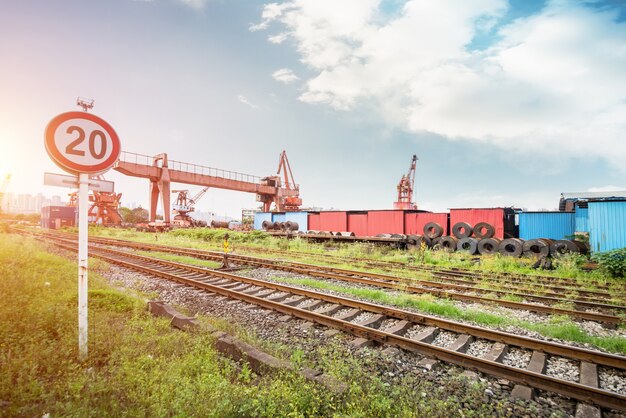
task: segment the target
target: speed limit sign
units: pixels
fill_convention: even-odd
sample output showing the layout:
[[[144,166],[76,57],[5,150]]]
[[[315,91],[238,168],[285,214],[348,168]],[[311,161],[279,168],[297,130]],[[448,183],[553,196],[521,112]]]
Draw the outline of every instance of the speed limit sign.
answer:
[[[69,183],[78,184],[78,221],[79,225],[78,260],[78,342],[80,360],[87,360],[88,350],[88,215],[90,175],[101,173],[106,171],[114,165],[120,154],[120,142],[116,133],[108,123],[95,115],[84,112],[67,112],[54,117],[45,128],[44,137],[45,147],[52,160],[62,169],[74,175],[74,180]]]
[[[66,112],[55,117],[50,121],[45,130],[45,147],[52,160],[61,168],[68,172],[75,174],[81,173],[94,174],[106,171],[117,161],[120,153],[120,142],[116,133],[108,123],[95,115],[84,112]]]

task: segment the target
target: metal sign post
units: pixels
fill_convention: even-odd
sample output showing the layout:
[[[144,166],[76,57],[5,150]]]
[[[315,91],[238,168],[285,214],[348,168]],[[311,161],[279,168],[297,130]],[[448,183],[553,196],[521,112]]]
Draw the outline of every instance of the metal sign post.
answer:
[[[86,360],[88,355],[88,220],[89,188],[106,188],[108,182],[98,182],[89,178],[89,174],[97,174],[105,172],[116,162],[119,157],[121,145],[117,134],[109,124],[97,116],[83,112],[68,112],[59,115],[52,119],[46,128],[44,137],[46,149],[52,160],[62,169],[78,177],[71,177],[46,173],[44,180],[45,184],[74,187],[78,182],[79,235],[78,258],[78,348],[80,361]]]
[[[88,251],[88,230],[89,178],[88,174],[82,173],[79,176],[78,209],[79,209],[79,229],[78,252],[78,334],[79,356],[80,360],[86,360],[88,355]]]

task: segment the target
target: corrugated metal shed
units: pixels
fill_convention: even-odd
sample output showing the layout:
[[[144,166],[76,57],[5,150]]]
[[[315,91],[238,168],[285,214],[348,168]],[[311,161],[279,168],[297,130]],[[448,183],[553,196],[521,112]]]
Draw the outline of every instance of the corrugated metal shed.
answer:
[[[584,208],[576,207],[575,212],[575,232],[589,232],[588,208]]]
[[[472,227],[481,222],[487,222],[495,228],[495,233],[494,237],[502,239],[515,236],[515,228],[514,213],[512,209],[508,208],[464,208],[462,209],[450,209],[450,229],[458,222],[463,222],[467,223]]]
[[[575,231],[575,212],[523,212],[519,214],[519,237],[524,240],[540,238],[559,239],[571,239]]]
[[[342,232],[347,232],[347,213],[344,211],[326,211],[324,212],[320,212],[320,226],[319,230],[325,231]]]
[[[373,236],[383,233],[396,233],[400,234],[404,233],[404,211],[400,210],[390,210],[386,211],[368,211],[368,219],[367,236]]]
[[[308,215],[308,229],[311,230],[320,230],[320,213],[318,212],[309,212]]]
[[[430,222],[434,222],[440,225],[444,230],[444,235],[448,235],[448,213],[434,213],[422,212],[418,213],[410,212],[405,212],[405,221],[404,234],[410,234],[425,235],[423,230],[425,225]]]
[[[284,222],[286,221],[286,217],[285,213],[272,213],[272,222]]]
[[[367,231],[368,213],[352,213],[348,212],[347,216],[348,232],[353,232],[357,236],[367,236]]]
[[[308,228],[308,216],[307,212],[285,212],[286,221],[290,221],[298,223],[298,231],[302,231],[306,232]]]
[[[590,247],[593,252],[603,252],[626,247],[626,201],[612,201],[594,202],[590,201],[588,205],[589,211]]]
[[[256,212],[254,215],[254,226],[253,226],[255,230],[263,230],[262,225],[263,221],[271,221],[272,215],[271,213],[267,212]]]

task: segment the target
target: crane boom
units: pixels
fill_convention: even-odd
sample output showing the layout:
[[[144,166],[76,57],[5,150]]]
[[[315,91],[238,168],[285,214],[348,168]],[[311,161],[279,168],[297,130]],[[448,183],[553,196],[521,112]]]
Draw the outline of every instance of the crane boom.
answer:
[[[7,174],[0,187],[0,211],[1,213],[4,206],[4,204],[5,196],[8,185],[11,178],[11,174]]]
[[[394,202],[394,209],[406,209],[413,210],[417,209],[417,205],[413,202],[414,184],[415,180],[416,164],[418,159],[415,153],[412,158],[409,170],[407,174],[403,175],[397,187],[398,196],[396,202]]]

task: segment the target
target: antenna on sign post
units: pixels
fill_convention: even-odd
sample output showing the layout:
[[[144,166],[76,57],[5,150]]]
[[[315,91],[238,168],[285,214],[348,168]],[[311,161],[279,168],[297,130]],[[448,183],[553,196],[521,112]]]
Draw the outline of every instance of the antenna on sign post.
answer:
[[[77,99],[76,105],[82,108],[84,112],[88,112],[90,110],[94,107],[95,102],[93,99],[89,99],[85,98],[79,96]]]

